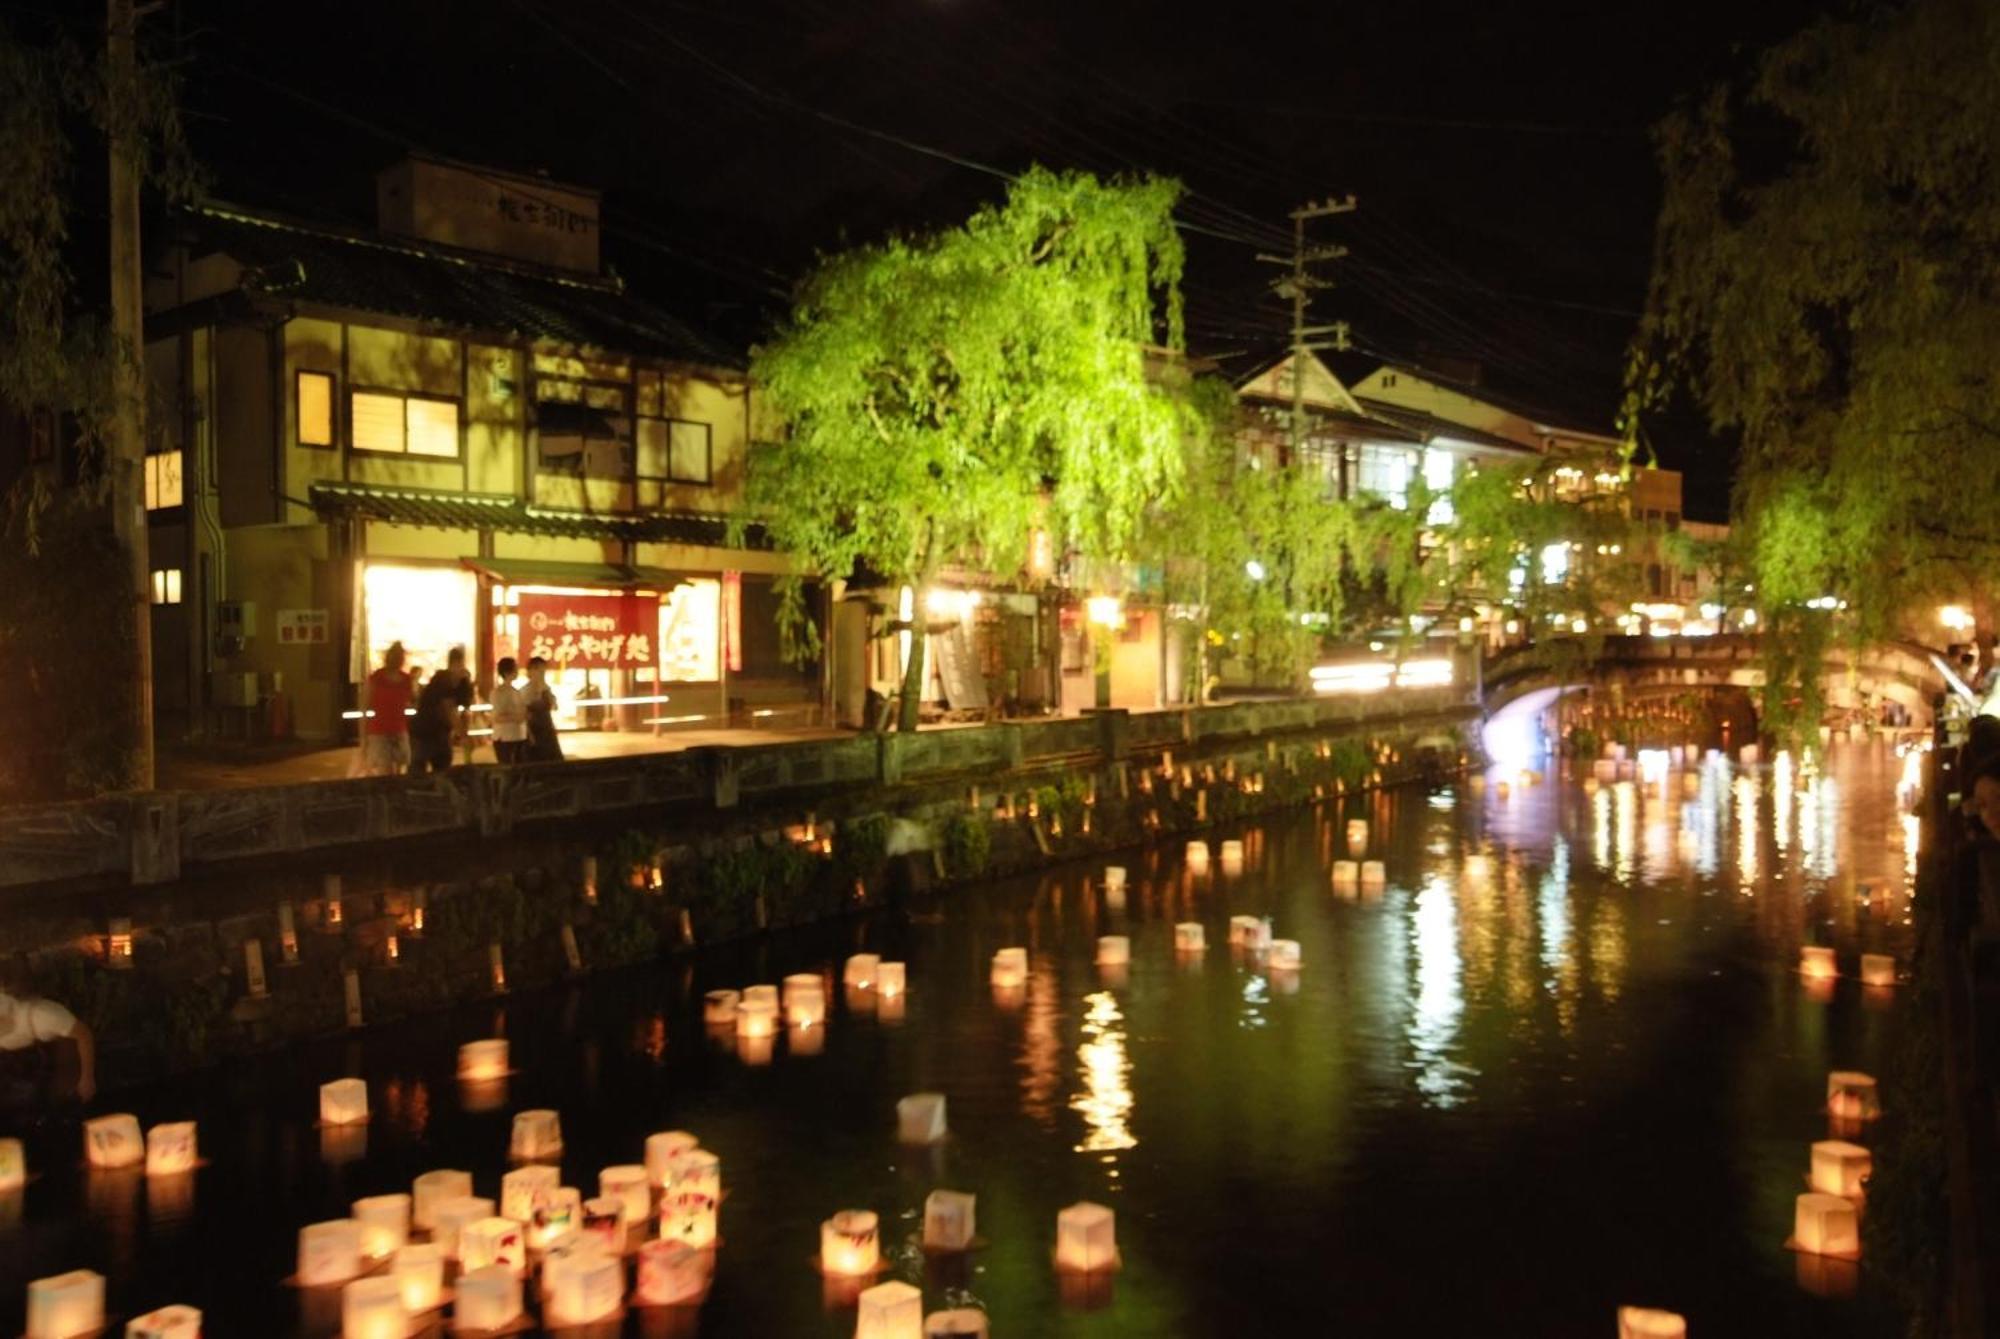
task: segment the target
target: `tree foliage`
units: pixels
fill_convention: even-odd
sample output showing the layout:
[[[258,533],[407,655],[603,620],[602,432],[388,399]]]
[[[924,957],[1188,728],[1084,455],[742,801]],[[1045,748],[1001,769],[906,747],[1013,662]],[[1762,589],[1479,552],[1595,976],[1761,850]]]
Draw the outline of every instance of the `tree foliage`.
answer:
[[[1662,123],[1657,138],[1665,184],[1651,296],[1630,375],[1634,407],[1655,406],[1674,389],[1688,392],[1716,430],[1740,434],[1742,454],[1734,504],[1769,642],[1815,622],[1804,603],[1832,596],[1847,602],[1844,632],[1860,640],[1916,631],[1907,616],[1946,600],[1972,606],[1983,646],[1990,646],[2000,585],[2000,319],[2000,91],[2000,10],[1976,0],[1919,0],[1821,21],[1766,54],[1742,86],[1716,89]],[[1768,674],[1767,705],[1817,697],[1816,667],[1793,655]]]

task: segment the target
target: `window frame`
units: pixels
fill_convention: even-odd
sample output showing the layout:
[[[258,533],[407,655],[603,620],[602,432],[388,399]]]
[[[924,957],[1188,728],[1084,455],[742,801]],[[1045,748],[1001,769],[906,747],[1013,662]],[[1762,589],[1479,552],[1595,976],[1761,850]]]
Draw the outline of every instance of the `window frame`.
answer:
[[[348,451],[353,454],[375,459],[412,461],[437,464],[463,463],[465,456],[466,422],[464,400],[459,396],[358,384],[348,386],[350,411],[346,417],[345,438]],[[399,451],[359,445],[354,440],[354,416],[351,410],[351,398],[358,395],[395,398],[402,402],[403,446]],[[411,401],[450,404],[454,411],[455,428],[452,455],[413,452],[409,449],[410,433],[408,406]]]
[[[340,412],[340,378],[338,373],[318,369],[296,368],[293,391],[294,411],[294,442],[302,449],[312,450],[338,451],[342,438],[342,416]],[[327,413],[327,440],[323,442],[307,441],[304,434],[302,382],[308,377],[323,378],[328,384]]]
[[[150,568],[149,592],[149,603],[154,607],[162,608],[180,605],[184,599],[184,569],[179,566]]]
[[[642,415],[638,418],[655,420],[666,424],[666,473],[662,476],[637,476],[650,482],[705,487],[714,487],[714,457],[713,424],[705,420],[698,420],[669,415]],[[677,423],[702,428],[704,436],[704,458],[705,476],[699,479],[675,474],[673,432]]]
[[[142,469],[142,500],[147,515],[176,510],[186,505],[186,452],[178,446],[170,450],[146,452]],[[168,503],[154,501],[162,491],[159,473],[160,462],[168,457],[178,457],[176,482],[178,495],[175,501]]]

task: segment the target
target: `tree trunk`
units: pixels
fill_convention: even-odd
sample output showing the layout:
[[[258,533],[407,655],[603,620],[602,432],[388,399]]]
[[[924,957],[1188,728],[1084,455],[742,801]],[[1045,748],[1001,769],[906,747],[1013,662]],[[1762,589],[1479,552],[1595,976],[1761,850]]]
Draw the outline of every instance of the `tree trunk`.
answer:
[[[897,727],[899,732],[911,732],[917,730],[921,691],[924,684],[927,663],[925,622],[916,616],[915,597],[913,601],[912,616],[908,630],[911,642],[899,697]]]

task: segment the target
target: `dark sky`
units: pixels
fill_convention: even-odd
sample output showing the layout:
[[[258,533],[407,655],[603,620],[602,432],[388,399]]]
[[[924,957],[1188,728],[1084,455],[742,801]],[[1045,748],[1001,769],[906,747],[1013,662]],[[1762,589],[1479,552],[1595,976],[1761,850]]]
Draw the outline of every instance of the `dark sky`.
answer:
[[[1317,238],[1351,247],[1314,316],[1350,319],[1363,350],[1401,358],[1440,354],[1480,359],[1494,383],[1576,416],[1609,423],[1623,350],[1643,295],[1657,189],[1646,128],[1681,94],[1730,75],[1821,7],[1801,0],[1640,4],[1539,0],[1170,6],[1121,0],[407,0],[322,7],[235,0],[178,0],[146,22],[163,45],[180,43],[196,145],[224,199],[364,222],[372,208],[372,173],[407,145],[603,188],[608,257],[648,295],[747,342],[780,306],[788,282],[815,251],[959,218],[1003,187],[993,174],[1030,165],[1168,172],[1188,185],[1190,343],[1200,352],[1248,354],[1278,346],[1286,322],[1254,254],[1289,245],[1288,209],[1304,200],[1354,192],[1362,209],[1315,226]],[[1691,513],[1719,515],[1726,501],[1727,453],[1683,431],[1658,442],[1665,462],[1688,469]]]

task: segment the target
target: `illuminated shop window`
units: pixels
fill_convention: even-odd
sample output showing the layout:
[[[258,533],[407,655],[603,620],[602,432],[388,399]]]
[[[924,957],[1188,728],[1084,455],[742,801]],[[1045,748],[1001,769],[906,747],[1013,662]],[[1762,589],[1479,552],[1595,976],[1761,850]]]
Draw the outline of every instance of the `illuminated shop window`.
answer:
[[[350,398],[350,439],[354,450],[455,459],[459,453],[459,407],[456,401],[388,393],[355,391]]]
[[[297,377],[297,435],[300,446],[330,448],[335,444],[333,421],[333,376],[326,373],[301,371]]]
[[[151,602],[156,605],[176,605],[182,602],[182,568],[154,569],[151,574]]]

